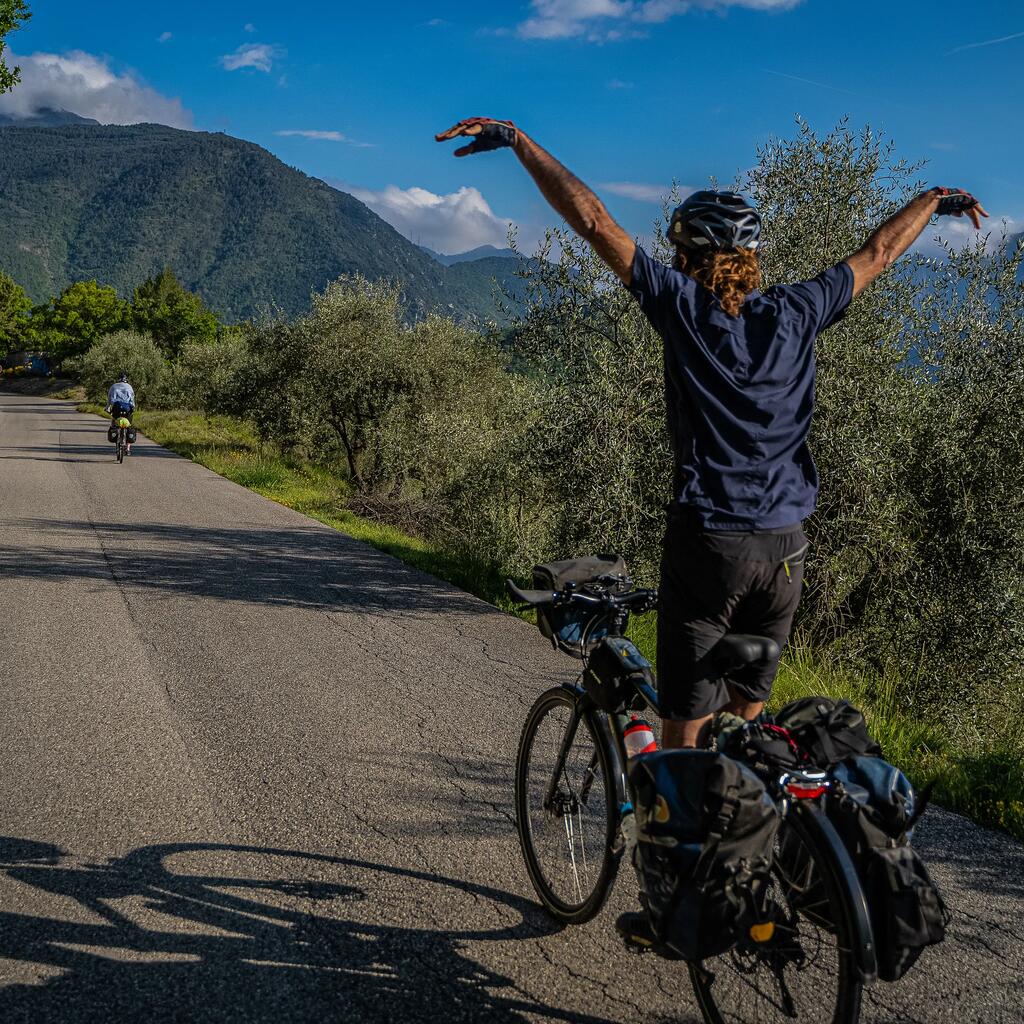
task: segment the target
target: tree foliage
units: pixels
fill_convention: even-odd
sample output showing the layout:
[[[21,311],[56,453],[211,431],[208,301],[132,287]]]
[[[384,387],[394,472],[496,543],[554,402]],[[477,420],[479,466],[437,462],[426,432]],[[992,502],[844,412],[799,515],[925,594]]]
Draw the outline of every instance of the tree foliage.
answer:
[[[204,343],[188,341],[183,344],[175,360],[170,364],[161,389],[160,403],[168,407],[220,413],[227,411],[229,399],[236,375],[247,357],[248,351],[243,331],[237,328],[227,328],[220,331],[214,340]]]
[[[130,330],[122,329],[102,337],[89,350],[81,360],[83,382],[88,396],[94,402],[106,402],[109,387],[122,372],[127,373],[140,405],[158,393],[165,370],[165,362],[158,348],[149,336]]]
[[[75,282],[47,304],[34,310],[29,325],[29,335],[37,346],[52,354],[58,362],[84,354],[100,338],[116,330],[128,321],[128,308],[112,287],[99,285],[95,280]]]
[[[219,325],[216,315],[210,311],[200,297],[186,290],[169,267],[165,267],[161,272],[146,280],[135,289],[131,309],[131,320],[135,329],[149,334],[168,358],[174,358],[186,342],[209,343],[216,338]]]
[[[303,452],[314,461],[342,463],[359,495],[428,498],[450,484],[475,446],[506,385],[503,355],[472,332],[447,318],[430,317],[410,327],[405,324],[398,287],[356,277],[337,280],[313,298],[312,312],[296,321],[270,320],[250,330],[249,356],[234,378],[233,407],[251,417],[262,437]]]
[[[24,290],[9,276],[0,271],[0,355],[4,355],[22,345],[25,335],[27,323],[27,316],[32,304]]]
[[[29,9],[24,0],[0,0],[0,94],[10,91],[19,81],[20,67],[10,67],[6,62],[4,54],[6,39],[9,33],[21,27],[31,16]]]

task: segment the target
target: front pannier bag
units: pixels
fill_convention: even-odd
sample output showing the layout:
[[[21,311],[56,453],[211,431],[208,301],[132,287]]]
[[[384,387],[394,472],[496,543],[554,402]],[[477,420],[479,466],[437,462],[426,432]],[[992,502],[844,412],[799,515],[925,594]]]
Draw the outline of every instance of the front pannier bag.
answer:
[[[583,678],[584,687],[599,708],[610,714],[622,713],[634,705],[643,706],[634,681],[654,689],[656,684],[653,668],[631,641],[622,637],[612,637],[606,636],[597,643],[590,652]]]
[[[724,953],[765,916],[774,841],[779,825],[778,811],[758,777],[748,767],[714,751],[672,750],[637,756],[629,772],[636,799],[637,843],[633,857],[643,891],[642,896],[658,941],[688,961],[696,962]]]
[[[559,650],[581,659],[588,648],[608,631],[595,621],[593,611],[583,606],[550,606],[537,608],[538,628]],[[626,566],[622,558],[616,555],[597,555],[535,565],[533,572],[533,585],[538,590],[561,591],[571,582],[582,588],[603,576],[620,576],[625,580]],[[627,583],[610,587],[613,592],[627,590]]]

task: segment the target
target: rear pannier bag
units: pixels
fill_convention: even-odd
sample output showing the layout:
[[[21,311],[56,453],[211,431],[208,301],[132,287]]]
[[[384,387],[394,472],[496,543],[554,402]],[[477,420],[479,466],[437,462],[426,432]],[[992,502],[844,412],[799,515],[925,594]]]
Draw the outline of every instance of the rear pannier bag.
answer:
[[[862,755],[880,756],[881,748],[869,735],[863,713],[845,700],[836,701],[823,697],[808,697],[788,703],[773,716],[774,724],[787,730],[792,738],[819,768],[826,770],[848,757]]]
[[[778,811],[759,778],[748,767],[714,751],[672,750],[637,756],[629,771],[634,791],[637,834],[634,862],[642,886],[643,899],[658,941],[688,961],[697,962],[726,952],[766,916],[772,852],[779,825]]]
[[[611,637],[605,636],[592,648],[587,659],[587,667],[583,675],[583,685],[599,709],[611,714],[623,713],[632,706],[643,707],[644,703],[637,690],[636,683],[645,684],[653,690],[656,686],[653,668],[631,641],[621,637]]]
[[[852,757],[835,767],[833,774],[835,784],[829,800],[829,816],[854,860],[868,903],[876,946],[880,979],[896,982],[916,961],[925,947],[943,941],[950,916],[941,896],[909,839],[914,822],[919,818],[927,801],[918,799],[909,780],[898,769],[877,757]]]
[[[118,429],[116,426],[109,426],[107,434],[109,443],[116,443],[117,439],[117,435]]]
[[[137,431],[135,427],[129,427],[127,430],[127,440],[129,444],[135,444],[137,439]]]
[[[587,650],[607,632],[607,628],[595,620],[594,612],[585,606],[543,606],[537,609],[538,627],[543,635],[552,641],[555,647],[577,658],[582,658]],[[582,589],[585,584],[596,581],[599,577],[611,575],[626,577],[626,564],[618,555],[597,555],[536,565],[533,570],[533,584],[536,589],[560,591],[573,582]],[[611,590],[626,590],[628,585],[624,582]]]

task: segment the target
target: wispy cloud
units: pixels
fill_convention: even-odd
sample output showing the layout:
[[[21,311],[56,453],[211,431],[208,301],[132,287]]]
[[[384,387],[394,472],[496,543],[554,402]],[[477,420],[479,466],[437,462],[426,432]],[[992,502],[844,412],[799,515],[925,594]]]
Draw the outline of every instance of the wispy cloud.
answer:
[[[163,31],[157,39],[157,42],[164,43],[169,41],[174,37],[170,31]]]
[[[634,84],[633,82],[621,80],[617,78],[613,78],[606,83],[606,88],[614,90],[626,90],[634,88]]]
[[[228,71],[250,68],[263,72],[271,72],[274,61],[284,56],[285,52],[280,46],[268,44],[242,44],[234,53],[225,55],[220,58],[221,65]]]
[[[944,56],[947,56],[968,50],[1000,44],[1019,39],[1024,38],[1024,31],[1004,36],[972,43],[962,45],[948,51]]]
[[[314,140],[344,143],[360,148],[370,148],[374,144],[357,141],[349,138],[341,132],[334,130],[306,130],[289,129],[276,131],[274,135],[285,137],[301,137]]]
[[[850,90],[807,78],[786,73],[776,71],[769,69],[765,69],[765,73],[778,77],[824,89],[833,91],[852,96],[857,94]]]
[[[636,26],[661,23],[694,9],[719,10],[735,7],[769,11],[789,9],[803,0],[531,0],[531,15],[517,26],[517,33],[524,38],[550,39],[582,38],[594,42],[610,42],[643,34]]]
[[[257,32],[256,26],[252,23],[246,23],[244,27],[244,32],[251,34]]]

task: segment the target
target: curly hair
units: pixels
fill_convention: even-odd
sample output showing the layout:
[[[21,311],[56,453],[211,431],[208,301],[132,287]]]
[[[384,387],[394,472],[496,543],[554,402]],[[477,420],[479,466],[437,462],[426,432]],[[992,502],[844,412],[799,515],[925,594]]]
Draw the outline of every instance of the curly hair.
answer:
[[[744,249],[692,251],[677,249],[678,269],[692,277],[717,296],[724,311],[731,316],[738,316],[745,297],[761,285],[761,270],[756,252]]]

